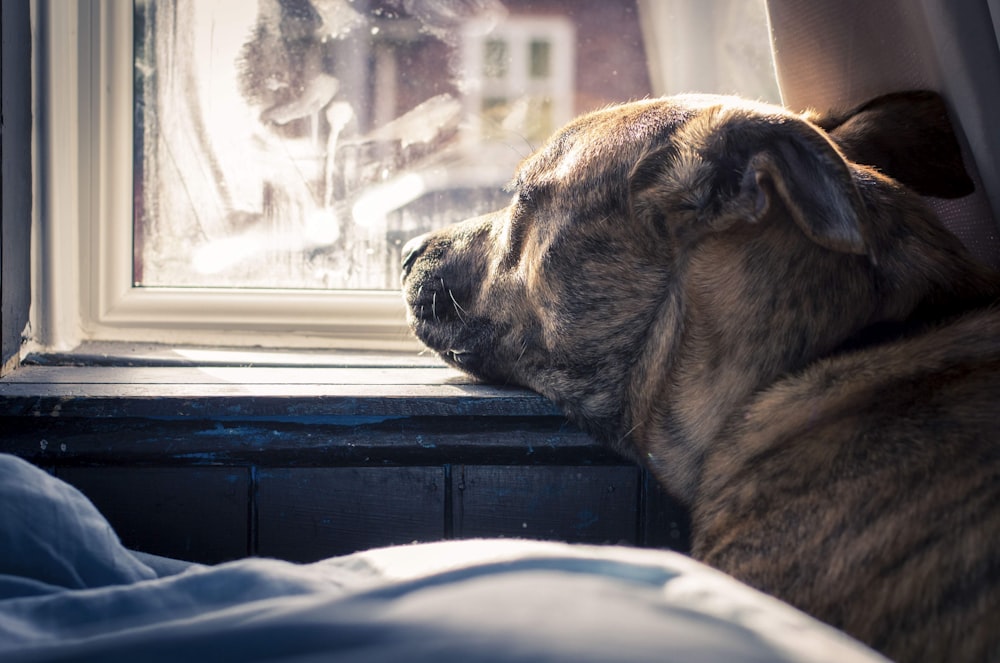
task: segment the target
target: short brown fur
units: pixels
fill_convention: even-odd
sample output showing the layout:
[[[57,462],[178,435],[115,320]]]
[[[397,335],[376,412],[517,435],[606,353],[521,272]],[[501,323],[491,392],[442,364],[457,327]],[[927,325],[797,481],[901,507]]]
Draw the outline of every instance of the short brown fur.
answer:
[[[915,194],[959,196],[970,188],[941,100],[930,92],[891,94],[844,114],[817,117],[727,97],[691,96],[637,102],[592,113],[569,124],[517,170],[510,207],[412,241],[404,252],[404,289],[414,332],[449,362],[485,379],[525,385],[555,400],[570,418],[601,440],[649,467],[665,488],[692,508],[692,555],[849,632],[897,661],[1000,661],[1000,276],[976,263]]]

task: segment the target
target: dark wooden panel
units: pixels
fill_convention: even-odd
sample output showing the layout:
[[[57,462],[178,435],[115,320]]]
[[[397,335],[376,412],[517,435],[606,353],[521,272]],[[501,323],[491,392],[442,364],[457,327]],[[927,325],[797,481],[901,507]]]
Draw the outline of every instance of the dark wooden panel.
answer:
[[[258,554],[296,561],[311,561],[374,547],[444,539],[445,469],[437,467],[388,467],[371,468],[262,469],[258,472],[257,489]]]
[[[454,533],[456,537],[505,536],[593,543],[635,543],[637,539],[639,480],[639,469],[629,466],[510,467],[500,466],[466,466],[455,468],[456,487],[453,493]]]
[[[642,474],[643,486],[643,536],[641,542],[644,546],[659,548],[668,548],[685,553],[690,552],[690,515],[686,508],[666,492],[648,472]]]
[[[77,487],[92,500],[109,521],[127,547],[142,551],[185,560],[212,563],[243,557],[247,554],[248,534],[249,470],[238,468],[80,468],[59,468],[56,475]]]
[[[41,465],[256,465],[260,466],[405,465],[425,466],[452,463],[499,464],[620,464],[622,459],[558,417],[466,416],[420,417],[294,416],[266,418],[240,415],[240,403],[234,403],[229,416],[213,418],[197,416],[156,417],[90,418],[64,416],[30,417],[0,417],[0,450],[15,454]]]

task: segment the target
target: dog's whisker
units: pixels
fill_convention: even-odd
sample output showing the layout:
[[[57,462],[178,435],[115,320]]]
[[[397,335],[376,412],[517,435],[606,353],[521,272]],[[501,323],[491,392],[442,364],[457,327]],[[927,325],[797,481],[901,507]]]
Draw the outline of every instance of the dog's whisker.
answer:
[[[516,367],[524,355],[527,349],[528,345],[527,341],[523,341],[521,350],[519,354],[515,360],[514,365]]]
[[[515,135],[522,140],[527,148],[527,152],[523,152],[516,146],[509,142],[505,143],[505,147],[506,147],[521,159],[525,158],[535,151],[536,148],[526,135],[519,132],[515,132]]]
[[[623,444],[628,437],[644,423],[640,421],[634,425],[629,429],[619,438],[618,443],[619,445]]]
[[[465,311],[462,307],[457,301],[451,289],[447,289],[447,292],[456,310],[456,314],[464,325],[467,325],[467,322],[463,314]]]
[[[435,291],[432,296],[432,301],[431,305],[432,313],[435,322],[439,322],[438,317],[436,304],[437,302],[437,294]]]
[[[520,352],[513,362],[512,367],[512,371],[517,368],[526,351],[528,346],[528,342],[526,340],[522,342],[522,347]],[[510,386],[510,377],[508,376],[504,382],[504,386]]]

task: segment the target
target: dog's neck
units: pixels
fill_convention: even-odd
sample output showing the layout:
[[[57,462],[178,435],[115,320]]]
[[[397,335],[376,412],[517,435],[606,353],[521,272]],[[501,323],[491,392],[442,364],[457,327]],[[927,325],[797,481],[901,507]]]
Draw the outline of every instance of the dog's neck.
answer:
[[[664,486],[678,498],[690,504],[696,498],[704,454],[723,445],[724,428],[738,421],[756,395],[787,375],[794,374],[818,359],[852,350],[850,345],[890,343],[901,333],[909,334],[996,299],[1000,289],[997,275],[977,265],[911,194],[887,207],[882,200],[871,209],[892,210],[888,218],[880,218],[874,232],[876,262],[865,256],[839,254],[803,244],[788,224],[709,238],[679,264],[675,283],[649,333],[646,348],[631,377],[628,412],[622,421],[623,435]],[[899,194],[878,190],[861,191],[868,198]],[[885,335],[866,335],[865,330],[897,330]]]

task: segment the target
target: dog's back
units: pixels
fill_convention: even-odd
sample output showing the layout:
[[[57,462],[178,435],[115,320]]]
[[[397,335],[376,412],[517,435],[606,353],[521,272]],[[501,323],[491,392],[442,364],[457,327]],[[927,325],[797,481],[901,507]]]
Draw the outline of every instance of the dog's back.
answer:
[[[1000,661],[1000,444],[1000,309],[976,313],[914,338],[829,359],[765,391],[707,459],[694,517],[700,528],[694,555],[841,628],[899,660]]]

